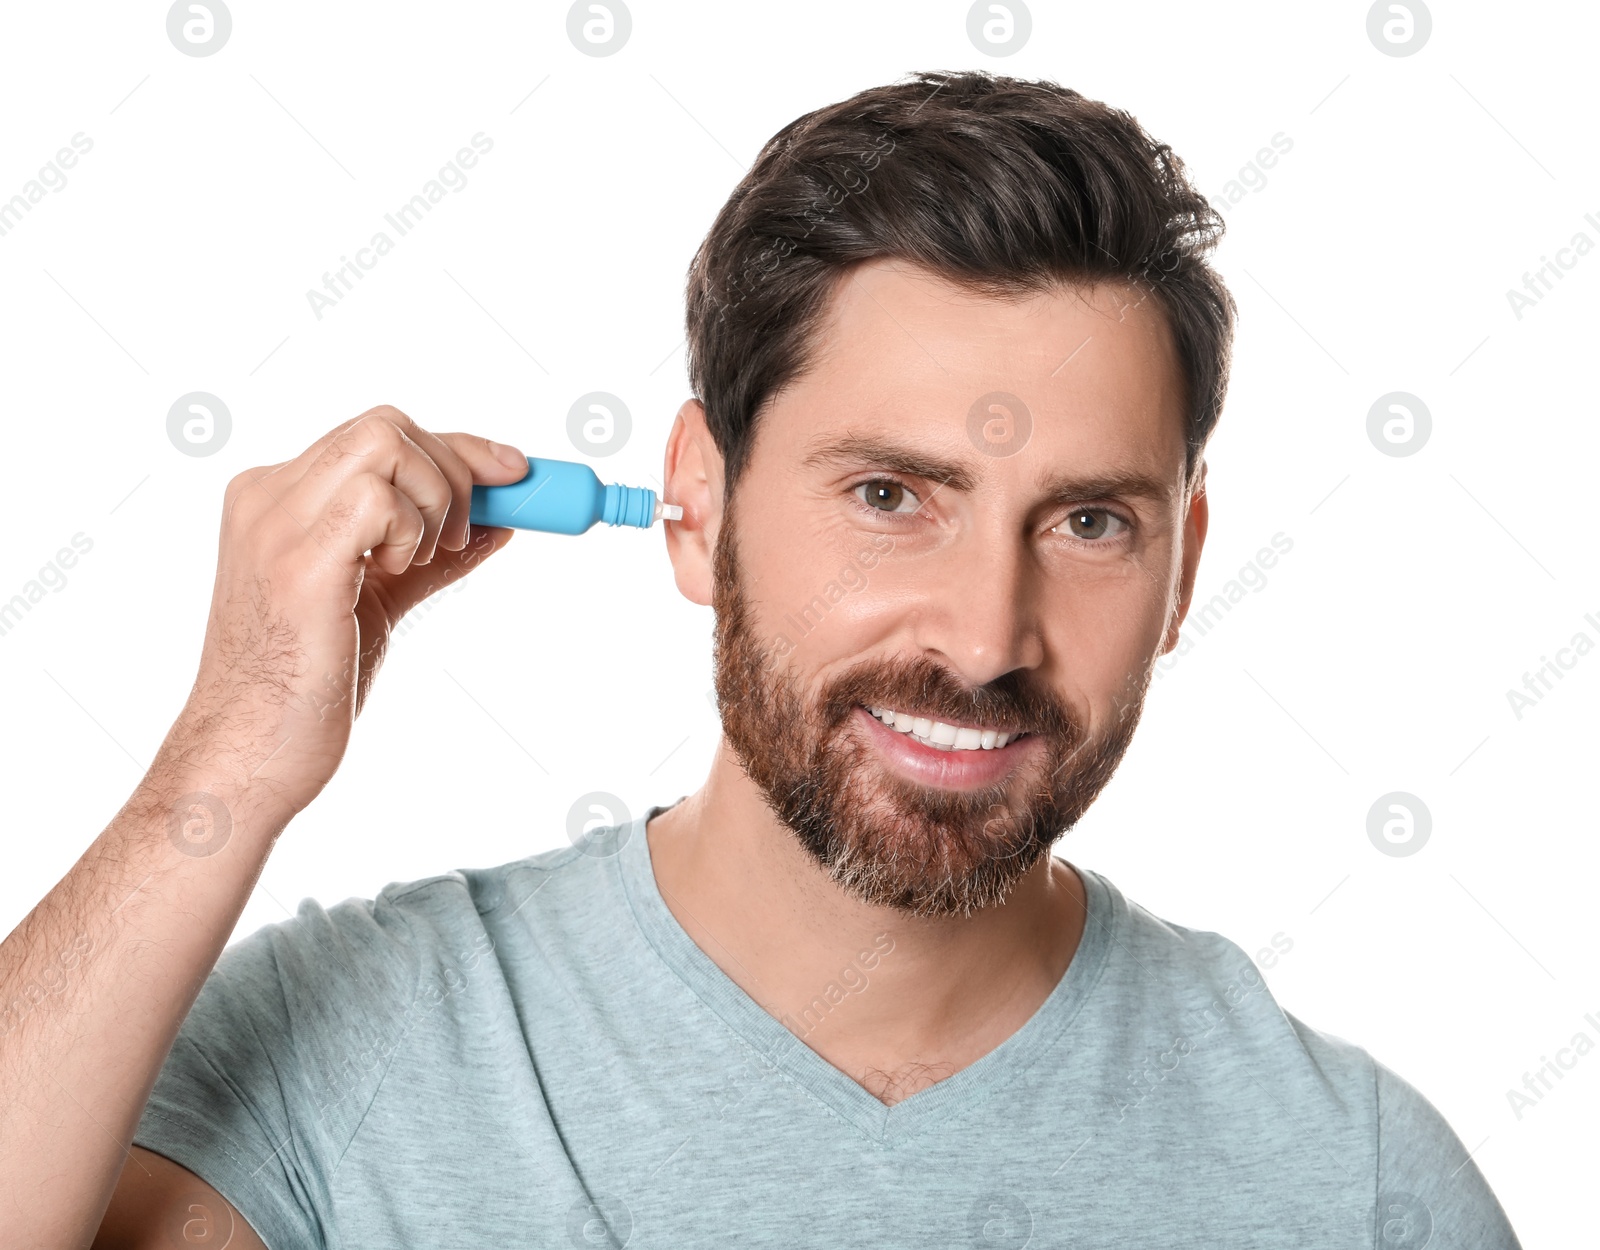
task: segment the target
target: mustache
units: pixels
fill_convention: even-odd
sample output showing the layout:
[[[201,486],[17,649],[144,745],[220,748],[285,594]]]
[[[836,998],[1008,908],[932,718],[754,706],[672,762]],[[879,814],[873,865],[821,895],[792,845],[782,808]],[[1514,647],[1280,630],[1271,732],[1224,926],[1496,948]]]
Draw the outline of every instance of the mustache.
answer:
[[[1057,697],[1020,670],[1014,670],[978,688],[968,687],[946,668],[924,657],[869,662],[857,665],[827,684],[819,705],[826,729],[836,729],[859,705],[891,707],[950,722],[1021,731],[1065,740],[1070,747],[1085,736],[1079,721]]]

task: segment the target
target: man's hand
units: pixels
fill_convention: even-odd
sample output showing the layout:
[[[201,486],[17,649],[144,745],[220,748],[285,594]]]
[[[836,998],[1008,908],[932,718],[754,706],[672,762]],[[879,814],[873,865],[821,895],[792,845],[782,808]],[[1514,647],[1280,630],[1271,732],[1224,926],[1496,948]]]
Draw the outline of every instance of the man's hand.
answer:
[[[198,677],[168,745],[180,751],[185,765],[224,763],[272,794],[286,818],[306,806],[333,776],[395,623],[415,604],[458,578],[510,540],[511,530],[468,526],[471,486],[516,482],[527,473],[527,458],[515,449],[468,434],[431,434],[393,407],[379,406],[333,430],[291,461],[241,472],[230,482],[225,497],[217,576]]]

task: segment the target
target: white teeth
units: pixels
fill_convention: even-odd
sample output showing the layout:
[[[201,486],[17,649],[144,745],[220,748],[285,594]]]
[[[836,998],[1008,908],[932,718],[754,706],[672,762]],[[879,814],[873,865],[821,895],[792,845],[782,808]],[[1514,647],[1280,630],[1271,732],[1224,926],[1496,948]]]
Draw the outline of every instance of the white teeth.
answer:
[[[988,750],[1001,748],[1022,734],[957,726],[923,717],[914,718],[905,713],[882,707],[870,707],[866,709],[887,725],[901,732],[910,734],[926,745],[947,750]]]

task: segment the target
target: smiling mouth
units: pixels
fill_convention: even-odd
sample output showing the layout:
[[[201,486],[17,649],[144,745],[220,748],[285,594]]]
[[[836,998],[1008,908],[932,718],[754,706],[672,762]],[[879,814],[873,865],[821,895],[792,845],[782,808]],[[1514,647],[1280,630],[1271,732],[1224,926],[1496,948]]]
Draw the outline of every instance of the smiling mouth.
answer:
[[[959,725],[910,714],[879,706],[861,705],[889,728],[905,734],[924,746],[941,751],[961,751],[996,750],[1030,734],[1026,731],[1010,731]]]

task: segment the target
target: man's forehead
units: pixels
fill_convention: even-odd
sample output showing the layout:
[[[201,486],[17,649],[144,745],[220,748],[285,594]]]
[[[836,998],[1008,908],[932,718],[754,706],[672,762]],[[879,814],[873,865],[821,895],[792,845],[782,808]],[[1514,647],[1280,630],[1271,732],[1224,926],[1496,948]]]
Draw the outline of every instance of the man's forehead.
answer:
[[[1185,382],[1163,303],[1146,288],[1120,283],[1061,285],[1028,296],[996,298],[965,291],[917,266],[861,265],[837,286],[830,309],[816,327],[809,369],[791,385],[849,403],[855,411],[907,412],[927,404],[948,410],[951,398],[965,393],[972,402],[991,391],[1014,391],[1025,403],[1066,413],[1082,408],[1113,412],[1142,407],[1183,415]]]
[[[817,327],[808,366],[764,406],[755,438],[791,469],[810,472],[832,465],[846,471],[866,464],[948,482],[956,489],[975,490],[979,481],[1024,483],[1053,495],[1096,484],[1121,488],[1074,492],[1077,498],[1095,495],[1172,494],[1184,475],[1186,411],[1183,378],[1161,304],[1133,286],[1066,286],[1016,299],[996,299],[960,288],[934,272],[897,258],[880,258],[854,267],[837,286],[831,311]],[[990,418],[1016,421],[1016,441],[1001,447],[987,441]]]

